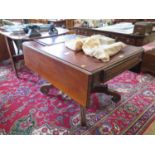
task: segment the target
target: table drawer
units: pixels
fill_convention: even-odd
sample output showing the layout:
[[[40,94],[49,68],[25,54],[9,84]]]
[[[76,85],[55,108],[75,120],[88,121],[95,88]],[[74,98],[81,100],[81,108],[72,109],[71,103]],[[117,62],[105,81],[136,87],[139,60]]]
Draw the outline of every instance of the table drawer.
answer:
[[[141,54],[137,55],[139,56],[132,57],[124,61],[119,62],[121,63],[114,64],[114,65],[110,67],[105,70],[104,69],[104,74],[102,79],[104,79],[103,83],[104,82],[107,81],[123,72],[124,71],[125,71],[133,67],[139,63],[141,62],[142,58]]]

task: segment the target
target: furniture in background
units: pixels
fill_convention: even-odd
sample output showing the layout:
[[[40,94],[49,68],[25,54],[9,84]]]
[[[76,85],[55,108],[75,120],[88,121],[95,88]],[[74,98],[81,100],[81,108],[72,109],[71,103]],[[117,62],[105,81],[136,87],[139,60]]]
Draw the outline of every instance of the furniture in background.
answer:
[[[62,27],[65,28],[66,26],[66,20],[64,19],[58,19],[60,20],[56,19],[50,19],[49,18],[48,23],[52,23],[56,26],[58,27]]]
[[[69,29],[73,28],[74,26],[74,19],[67,19],[66,22],[66,28]]]
[[[150,22],[136,22],[134,25],[134,29],[133,33],[139,35],[151,34],[153,30],[153,24]]]
[[[27,19],[27,22],[30,23],[41,23],[45,24],[50,23],[48,24],[53,23],[55,23],[53,24],[57,27],[60,27],[69,29],[74,27],[74,19]]]
[[[114,19],[113,24],[118,23],[125,22],[129,22],[135,24],[136,22],[145,21],[142,19]]]
[[[57,27],[61,27],[65,28],[70,29],[74,27],[74,19],[48,19],[48,23],[52,23],[50,22],[55,23],[53,24]]]
[[[9,54],[5,40],[5,37],[4,36],[0,34],[0,62],[9,58]],[[14,21],[9,20],[5,19],[0,19],[0,26],[9,25],[14,25],[15,24]]]
[[[143,58],[141,71],[143,72],[147,72],[155,76],[155,41],[153,42],[152,42],[143,46],[144,50],[144,54]]]
[[[116,39],[116,41],[121,41],[125,43],[130,45],[141,46],[146,44],[154,40],[155,40],[155,32],[152,31],[151,33],[147,33],[142,35],[131,33],[124,33],[124,29],[121,33],[120,29],[119,32],[115,31],[107,30],[102,30],[89,28],[79,27],[75,27],[72,29],[76,32],[75,33],[88,36],[96,34],[100,34],[103,35]]]
[[[113,20],[109,19],[75,19],[74,22],[74,27],[84,27],[95,28],[103,26],[104,23],[104,25],[111,24]]]
[[[25,33],[19,33],[15,34],[11,32],[0,29],[0,35],[2,35],[5,39],[6,44],[7,48],[10,58],[12,65],[13,68],[17,77],[18,77],[16,66],[15,64],[19,59],[23,59],[23,54],[17,53],[15,52],[15,48],[13,44],[15,41],[17,45],[18,50],[19,49],[21,48],[21,43],[23,42],[32,40],[38,38],[47,38],[52,36],[54,36],[46,31],[45,32],[41,32],[41,36],[35,37],[30,37],[32,38],[28,37]],[[58,32],[57,36],[58,35],[60,35],[65,34],[69,32],[67,29],[59,28],[57,28]]]
[[[114,19],[113,22],[113,24],[123,22],[130,22],[134,24],[137,22],[155,22],[155,19]]]
[[[4,36],[0,34],[0,62],[9,58],[9,54],[7,48],[6,42],[5,41],[5,37]]]
[[[105,82],[109,80],[123,72],[131,68],[137,64],[142,61],[142,57],[143,49],[139,47],[131,46],[127,46],[114,56],[113,56],[109,62],[103,62],[95,58],[87,56],[82,52],[76,52],[69,49],[65,47],[64,43],[61,38],[59,42],[51,42],[51,45],[47,40],[47,45],[45,44],[46,40],[42,39],[44,44],[40,43],[40,39],[36,40],[23,43],[24,58],[26,66],[32,70],[37,73],[49,82],[54,86],[61,90],[68,95],[77,102],[80,106],[81,125],[86,125],[86,108],[89,107],[89,100],[92,93],[98,92],[107,94],[112,96],[112,100],[116,102],[120,101],[120,94],[116,92],[109,89]],[[46,86],[40,90],[47,92],[46,88],[50,88]],[[53,40],[59,40],[59,36]]]
[[[28,23],[40,23],[47,24],[48,22],[48,20],[46,19],[26,19],[24,20]]]

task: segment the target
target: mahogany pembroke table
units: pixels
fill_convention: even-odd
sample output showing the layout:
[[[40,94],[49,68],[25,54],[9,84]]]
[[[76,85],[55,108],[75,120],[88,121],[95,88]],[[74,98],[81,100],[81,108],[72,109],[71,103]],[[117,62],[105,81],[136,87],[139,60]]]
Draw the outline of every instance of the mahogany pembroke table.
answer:
[[[61,90],[77,102],[80,106],[81,125],[83,126],[86,125],[86,116],[85,112],[89,105],[90,94],[97,92],[104,93],[108,95],[111,95],[114,102],[118,102],[122,97],[116,92],[109,89],[105,82],[111,79],[121,73],[131,68],[141,62],[142,59],[143,49],[139,47],[131,46],[127,46],[123,49],[116,55],[112,57],[110,61],[105,63],[92,57],[87,56],[82,52],[75,52],[65,47],[64,42],[58,42],[54,43],[55,37],[52,41],[52,37],[51,39],[51,45],[50,42],[48,39],[48,44],[44,43],[42,45],[41,41],[45,42],[43,40],[31,41],[23,43],[24,58],[26,66],[32,70],[37,73],[49,82],[55,87]],[[56,38],[59,40],[60,35]]]

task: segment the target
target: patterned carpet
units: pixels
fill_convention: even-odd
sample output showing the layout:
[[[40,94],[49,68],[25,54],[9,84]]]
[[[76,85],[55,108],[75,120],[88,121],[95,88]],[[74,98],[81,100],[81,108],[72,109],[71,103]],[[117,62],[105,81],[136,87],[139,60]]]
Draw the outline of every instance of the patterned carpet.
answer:
[[[97,93],[91,95],[90,107],[87,111],[87,127],[80,127],[79,109],[79,105],[61,92],[57,88],[52,88],[47,97],[40,92],[40,86],[46,82],[37,75],[33,73],[23,66],[19,70],[20,79],[16,78],[12,70],[10,65],[0,65],[0,134],[13,134],[17,135],[42,134],[89,134],[93,135],[108,134],[142,134],[151,120],[155,120],[155,78],[147,74],[138,74],[128,71],[121,74],[108,82],[109,87],[121,93],[122,97],[121,101],[118,103],[111,102],[111,97],[106,95]]]

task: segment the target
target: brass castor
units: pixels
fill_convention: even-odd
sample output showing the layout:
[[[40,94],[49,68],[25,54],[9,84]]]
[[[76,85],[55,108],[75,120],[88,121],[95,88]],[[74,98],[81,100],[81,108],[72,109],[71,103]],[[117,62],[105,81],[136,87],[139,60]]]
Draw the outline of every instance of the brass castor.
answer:
[[[40,89],[41,93],[43,93],[43,94],[47,95],[49,91],[52,87],[52,85],[50,84],[45,84],[43,85],[42,85]]]
[[[119,96],[113,96],[112,99],[112,101],[116,103],[120,101],[121,97]]]

